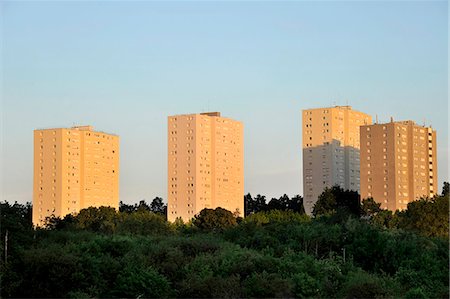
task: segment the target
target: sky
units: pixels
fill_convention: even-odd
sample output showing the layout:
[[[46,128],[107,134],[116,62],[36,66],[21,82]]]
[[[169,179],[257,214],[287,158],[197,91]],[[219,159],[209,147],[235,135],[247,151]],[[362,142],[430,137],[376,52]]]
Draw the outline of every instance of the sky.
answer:
[[[131,204],[143,199],[150,201],[157,196],[167,199],[167,115],[216,111],[244,123],[245,193],[260,194],[272,197],[302,195],[301,109],[347,105],[378,118],[379,122],[388,122],[391,116],[396,120],[413,120],[420,124],[432,125],[438,135],[438,175],[440,192],[443,181],[449,181],[448,64],[448,5],[446,1],[318,1],[237,1],[219,2],[197,1],[58,1],[1,1],[0,5],[1,33],[1,200],[24,203],[32,200],[33,150],[33,130],[38,128],[67,127],[75,125],[93,125],[95,129],[120,135],[120,200]]]

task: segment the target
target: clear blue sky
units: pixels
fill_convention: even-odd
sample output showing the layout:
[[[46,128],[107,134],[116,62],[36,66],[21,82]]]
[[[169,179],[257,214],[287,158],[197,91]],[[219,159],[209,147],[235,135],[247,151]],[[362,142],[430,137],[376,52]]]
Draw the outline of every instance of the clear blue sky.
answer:
[[[166,164],[167,156],[166,116],[174,114],[219,111],[224,115],[245,122],[245,192],[274,196],[302,194],[301,109],[349,103],[355,109],[377,116],[380,121],[412,119],[421,124],[431,124],[438,132],[439,191],[443,180],[448,180],[448,10],[446,1],[391,2],[164,2],[126,1],[96,2],[84,1],[66,2],[2,1],[0,5],[2,24],[2,119],[1,188],[3,200],[25,202],[32,199],[33,129],[47,127],[66,127],[76,124],[90,124],[103,131],[115,133],[121,136],[121,153],[120,192],[121,200],[131,203],[160,196],[166,198]]]

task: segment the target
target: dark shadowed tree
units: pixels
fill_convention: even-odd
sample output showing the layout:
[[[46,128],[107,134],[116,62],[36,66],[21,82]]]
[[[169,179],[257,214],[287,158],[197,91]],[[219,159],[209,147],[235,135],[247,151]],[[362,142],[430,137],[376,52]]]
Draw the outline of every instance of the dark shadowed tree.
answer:
[[[305,211],[303,201],[303,197],[299,196],[301,195],[296,195],[290,200],[288,208],[290,210],[301,214],[305,214]]]
[[[258,194],[255,199],[255,212],[258,212],[267,210],[266,196]]]
[[[442,195],[444,196],[449,195],[450,190],[450,186],[449,182],[444,182],[443,184]]]
[[[82,209],[76,216],[76,228],[90,230],[95,232],[114,233],[118,222],[118,215],[117,211],[113,208],[109,207],[102,207],[104,206],[98,208],[90,207],[86,209]]]
[[[237,221],[231,212],[225,209],[219,207],[215,209],[204,209],[198,214],[194,217],[193,221],[193,225],[200,229],[205,230],[221,231],[223,229],[237,225]]]
[[[313,209],[312,213],[314,217],[316,217],[322,215],[330,215],[335,213],[337,208],[337,205],[335,196],[333,193],[332,189],[327,187],[319,196],[318,200],[314,206]]]
[[[361,204],[361,212],[363,216],[371,216],[375,215],[381,211],[381,203],[378,203],[371,197],[364,199]]]
[[[267,210],[279,210],[283,211],[287,209],[286,202],[290,201],[289,200],[289,197],[286,196],[288,195],[284,195],[287,199],[283,197],[283,196],[278,199],[276,198],[272,198],[267,205]]]
[[[359,217],[361,213],[360,201],[360,197],[358,192],[350,190],[345,190],[338,186],[334,186],[331,188],[325,188],[324,192],[320,195],[313,209],[313,216],[327,215],[331,215],[337,213],[341,215],[350,215],[354,216]]]
[[[382,209],[377,214],[373,215],[370,222],[379,227],[386,228],[392,228],[396,226],[396,222],[397,216],[392,211],[388,210]]]
[[[245,216],[259,212],[268,210],[268,205],[266,204],[266,200],[265,196],[262,196],[259,194],[254,198],[253,199],[250,193],[246,195],[245,194],[244,198]]]
[[[255,213],[255,204],[254,200],[249,192],[247,195],[244,195],[244,206],[245,216],[247,216],[253,213]]]
[[[136,209],[136,205],[130,205],[126,204],[121,201],[120,200],[119,206],[119,210],[120,212],[131,213],[135,211]]]
[[[136,207],[136,211],[152,211],[151,207],[147,204],[145,200],[141,200],[137,206]]]
[[[151,203],[150,206],[151,211],[157,214],[159,214],[165,216],[166,216],[167,209],[167,205],[164,204],[162,198],[158,197],[155,197]]]

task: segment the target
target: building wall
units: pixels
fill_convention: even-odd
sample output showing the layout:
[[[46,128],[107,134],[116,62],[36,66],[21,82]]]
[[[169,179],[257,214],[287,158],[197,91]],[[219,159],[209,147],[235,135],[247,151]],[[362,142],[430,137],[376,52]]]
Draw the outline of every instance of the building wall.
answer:
[[[437,174],[436,139],[436,132],[430,128],[419,126],[411,121],[391,122],[390,123],[369,125],[361,127],[360,137],[362,146],[361,157],[361,198],[373,197],[375,201],[381,203],[381,207],[392,211],[406,209],[409,202],[424,196],[433,196],[436,191]]]
[[[179,217],[186,221],[191,219],[204,208],[212,208],[221,207],[234,212],[238,210],[242,217],[244,212],[243,201],[244,192],[243,187],[244,182],[243,175],[243,128],[242,123],[227,118],[221,117],[219,113],[204,113],[200,114],[193,114],[172,116],[168,116],[168,220],[173,221]]]
[[[119,189],[119,136],[98,132],[94,132],[90,126],[81,127],[34,130],[34,169],[33,192],[33,224],[37,226],[43,225],[46,217],[54,216],[61,217],[71,213],[77,213],[82,209],[91,206],[110,206],[117,209],[119,201],[118,193]]]
[[[354,190],[359,192],[359,156],[360,143],[359,140],[359,127],[364,124],[370,124],[372,121],[371,116],[364,113],[352,110],[350,106],[335,106],[337,107],[321,108],[303,110],[302,117],[303,174],[304,200],[305,211],[310,214],[319,196],[326,187],[330,187],[337,185],[345,189]]]

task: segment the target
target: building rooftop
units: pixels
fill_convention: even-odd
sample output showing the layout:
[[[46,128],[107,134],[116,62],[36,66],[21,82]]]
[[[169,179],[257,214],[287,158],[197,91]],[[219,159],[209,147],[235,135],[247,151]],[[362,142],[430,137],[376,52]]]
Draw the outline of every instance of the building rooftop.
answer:
[[[220,112],[203,112],[205,113],[200,113],[200,115],[214,116],[219,117],[221,116]]]
[[[86,125],[82,126],[73,126],[72,129],[83,131],[92,131],[94,130],[93,126],[89,125]]]
[[[114,136],[118,136],[117,134],[105,132],[103,131],[95,131],[93,126],[89,125],[83,125],[79,126],[73,126],[68,128],[64,127],[42,128],[35,129],[35,131],[48,130],[61,130],[59,129],[68,130],[89,131],[92,132],[105,134]]]

